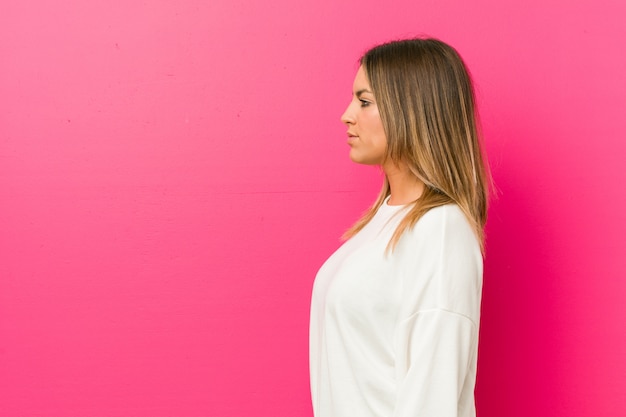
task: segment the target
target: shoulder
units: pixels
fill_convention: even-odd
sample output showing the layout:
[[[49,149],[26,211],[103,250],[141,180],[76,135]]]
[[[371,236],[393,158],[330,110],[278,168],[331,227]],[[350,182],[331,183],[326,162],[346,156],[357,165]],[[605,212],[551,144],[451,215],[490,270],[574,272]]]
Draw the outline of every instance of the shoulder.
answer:
[[[482,258],[478,238],[463,211],[455,204],[447,204],[431,209],[422,216],[413,227],[405,232],[398,243],[399,255],[413,258],[418,255],[430,258],[432,260],[452,257],[456,258],[461,257]]]
[[[412,230],[408,234],[414,239],[427,239],[431,241],[440,239],[458,241],[465,241],[469,244],[475,244],[480,246],[476,235],[470,223],[465,215],[458,205],[454,204],[448,204],[428,210],[418,221]]]
[[[421,310],[425,307],[438,308],[462,314],[477,322],[482,284],[483,260],[478,239],[463,211],[455,203],[430,209],[402,239],[398,246],[400,262],[407,277],[405,288],[414,288],[412,293],[421,295],[415,297],[432,302],[414,308],[413,311]]]

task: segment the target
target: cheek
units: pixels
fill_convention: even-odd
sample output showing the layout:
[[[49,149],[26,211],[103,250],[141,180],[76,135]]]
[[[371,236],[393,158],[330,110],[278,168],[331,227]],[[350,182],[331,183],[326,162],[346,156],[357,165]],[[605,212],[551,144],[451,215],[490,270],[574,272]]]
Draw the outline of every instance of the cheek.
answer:
[[[360,119],[360,124],[364,127],[370,132],[377,135],[381,132],[384,132],[382,122],[377,112],[362,112]]]
[[[374,124],[372,131],[373,132],[377,142],[378,143],[380,147],[382,147],[386,148],[387,144],[386,134],[381,121],[378,119],[377,123]]]
[[[372,133],[376,134],[379,138],[380,136],[384,137],[385,135],[383,124],[377,108],[376,111],[371,113],[368,118],[368,124]]]

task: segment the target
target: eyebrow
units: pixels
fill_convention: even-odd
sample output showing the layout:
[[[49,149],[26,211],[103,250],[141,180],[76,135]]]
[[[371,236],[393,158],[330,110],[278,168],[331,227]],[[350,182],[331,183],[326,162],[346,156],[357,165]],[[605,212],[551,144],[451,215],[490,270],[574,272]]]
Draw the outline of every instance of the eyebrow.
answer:
[[[359,97],[364,93],[368,93],[373,94],[370,90],[366,89],[361,89],[357,91],[356,91],[355,95],[358,97]]]

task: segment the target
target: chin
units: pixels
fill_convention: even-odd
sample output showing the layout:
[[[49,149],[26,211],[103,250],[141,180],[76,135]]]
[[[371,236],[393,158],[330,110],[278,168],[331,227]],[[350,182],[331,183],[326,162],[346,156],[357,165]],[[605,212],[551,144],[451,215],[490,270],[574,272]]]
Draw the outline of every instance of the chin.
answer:
[[[352,162],[359,164],[365,164],[365,163],[362,159],[357,156],[350,154],[349,157]]]
[[[375,165],[379,165],[378,163],[373,161],[360,159],[361,158],[353,158],[351,157],[352,162],[362,165],[369,165],[367,166]]]
[[[352,148],[349,154],[351,161],[358,164],[367,165],[381,165],[382,161],[382,157],[373,157],[368,155],[364,155],[357,152]]]

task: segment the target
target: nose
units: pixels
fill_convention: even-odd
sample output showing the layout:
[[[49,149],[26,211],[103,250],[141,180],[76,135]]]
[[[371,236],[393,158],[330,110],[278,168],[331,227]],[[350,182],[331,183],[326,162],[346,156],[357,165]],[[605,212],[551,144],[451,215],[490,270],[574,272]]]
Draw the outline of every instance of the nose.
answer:
[[[355,123],[355,122],[352,110],[351,111],[352,106],[350,103],[342,115],[341,118],[341,122],[347,125],[350,125]]]

